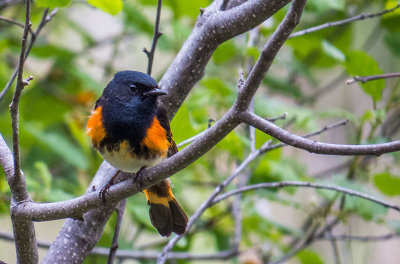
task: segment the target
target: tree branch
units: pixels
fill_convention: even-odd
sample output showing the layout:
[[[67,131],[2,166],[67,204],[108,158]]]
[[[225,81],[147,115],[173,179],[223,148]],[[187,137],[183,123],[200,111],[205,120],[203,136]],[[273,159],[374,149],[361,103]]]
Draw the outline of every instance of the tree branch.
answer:
[[[325,126],[322,128],[314,132],[301,136],[304,138],[309,138],[320,134],[332,129],[342,126],[346,125],[348,123],[348,119],[344,119],[335,123]],[[271,151],[271,150],[286,146],[289,144],[283,143],[275,143],[277,144],[272,144],[268,146],[268,147],[264,149],[264,152]],[[267,120],[269,121],[268,118]]]
[[[326,234],[319,239],[328,239],[326,240],[334,239],[338,241],[347,241],[351,240],[351,241],[370,242],[386,241],[395,238],[400,238],[400,235],[397,233],[389,233],[389,234],[374,236],[362,236],[342,235],[338,235]]]
[[[8,17],[0,16],[0,21],[3,21],[11,24],[16,25],[23,29],[24,29],[25,25],[21,23],[12,19],[6,18]],[[28,28],[30,34],[35,35],[35,34],[31,29],[30,27],[29,30]]]
[[[155,51],[158,39],[163,35],[161,34],[163,33],[159,32],[159,28],[161,12],[162,4],[162,0],[158,0],[156,16],[156,19],[154,29],[154,33],[151,48],[149,52],[145,47],[143,50],[146,54],[148,58],[148,63],[147,74],[151,76],[153,62],[154,58]]]
[[[338,186],[321,184],[317,183],[308,182],[288,181],[281,182],[274,182],[257,184],[248,186],[231,191],[223,194],[219,196],[213,201],[213,205],[221,201],[226,199],[231,196],[241,193],[254,190],[268,188],[273,188],[273,189],[293,186],[297,187],[301,187],[317,189],[322,189],[331,190],[343,193],[352,196],[358,197],[375,203],[394,210],[400,212],[400,206],[396,205],[374,197],[370,195],[365,194],[349,189]]]
[[[51,21],[52,17],[56,14],[57,10],[58,9],[54,9],[49,15],[48,13],[49,9],[45,9],[43,13],[41,21],[37,29],[34,34],[31,35],[31,39],[28,47],[25,54],[24,59],[24,63],[28,56],[35,42],[41,31],[47,23]],[[11,87],[17,75],[18,71],[18,64],[16,68],[14,71],[11,76],[11,77],[4,88],[0,93],[0,100],[1,102],[4,98],[6,94]]]
[[[242,122],[249,124],[283,142],[294,147],[306,150],[312,153],[335,155],[373,155],[378,156],[387,153],[395,152],[400,150],[400,140],[387,143],[364,145],[350,145],[332,144],[309,140],[291,133],[258,116],[253,113],[247,111],[245,112],[240,112],[239,117]]]
[[[34,78],[30,77],[24,80],[23,75],[24,62],[27,39],[30,27],[31,27],[30,16],[30,0],[26,1],[25,20],[24,30],[21,43],[21,48],[17,74],[17,83],[10,108],[12,127],[13,157],[7,157],[1,162],[7,162],[14,161],[10,164],[5,164],[4,168],[9,186],[11,190],[12,198],[11,204],[19,204],[31,200],[27,192],[25,179],[21,171],[20,163],[19,142],[19,101],[23,88],[30,83],[28,82]],[[36,243],[35,231],[33,223],[31,220],[20,220],[11,215],[17,255],[17,263],[38,263],[38,251]],[[11,153],[7,150],[8,147],[2,138],[0,142],[2,146],[3,154],[8,155]]]
[[[180,51],[168,68],[160,81],[160,86],[168,90],[168,94],[162,98],[164,104],[168,111],[170,121],[193,87],[204,74],[204,70],[214,51],[220,44],[229,39],[241,34],[258,25],[270,17],[280,9],[290,2],[289,0],[275,1],[270,0],[268,1],[250,0],[233,7],[233,8],[222,11],[220,9],[222,2],[221,0],[216,0],[208,7],[204,11],[198,18],[195,26],[191,34],[182,47]]]
[[[168,254],[167,258],[171,260],[175,259],[188,260],[222,260],[231,258],[239,254],[239,251],[229,250],[221,251],[217,253],[213,254],[206,254],[186,253],[182,252],[170,253]],[[115,256],[120,259],[146,260],[154,260],[158,258],[159,252],[149,251],[143,251],[121,250],[117,250]],[[90,255],[101,256],[105,256],[105,257],[109,255],[109,248],[95,247],[90,253]],[[0,231],[0,239],[13,242],[15,241],[12,234]],[[42,248],[47,249],[51,246],[51,243],[38,240],[37,243],[38,247]]]
[[[118,247],[118,237],[119,237],[122,220],[124,214],[125,208],[127,201],[127,199],[124,199],[120,201],[119,206],[116,210],[117,217],[114,234],[113,236],[112,245],[109,250],[108,260],[107,263],[109,264],[113,264],[116,254]]]
[[[359,82],[363,83],[375,80],[392,78],[396,78],[400,77],[400,73],[386,73],[384,74],[375,75],[367,76],[356,76],[346,81],[346,84],[351,84],[355,82]]]
[[[355,21],[368,19],[382,16],[386,14],[394,11],[400,7],[400,4],[397,4],[395,7],[381,11],[381,12],[361,14],[353,17],[333,22],[329,22],[313,27],[293,33],[291,34],[289,38],[292,38],[308,34],[317,31],[331,27],[344,25],[345,24],[350,23]]]
[[[283,20],[263,48],[259,57],[242,87],[239,92],[234,107],[238,111],[245,111],[248,109],[249,105],[261,82],[272,63],[278,52],[290,34],[298,24],[302,15],[306,0],[294,0],[290,9]]]

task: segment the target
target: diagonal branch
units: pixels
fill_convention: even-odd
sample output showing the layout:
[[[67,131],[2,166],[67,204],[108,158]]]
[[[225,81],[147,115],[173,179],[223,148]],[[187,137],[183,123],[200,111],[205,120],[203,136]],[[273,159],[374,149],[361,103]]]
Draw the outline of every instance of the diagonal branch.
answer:
[[[266,73],[269,69],[278,52],[299,22],[306,2],[306,0],[298,0],[293,2],[290,9],[283,20],[263,48],[257,61],[251,71],[247,79],[239,91],[234,107],[238,111],[244,111],[248,109],[251,101]]]
[[[290,0],[273,1],[271,0],[262,1],[256,0],[249,0],[234,6],[233,8],[225,10],[219,10],[222,4],[222,0],[216,0],[199,15],[195,26],[191,34],[182,47],[180,51],[170,65],[160,81],[160,87],[168,90],[168,94],[162,98],[164,104],[168,111],[169,119],[173,117],[193,87],[203,76],[205,68],[213,53],[219,45],[226,41],[255,27],[270,17],[287,4]]]
[[[329,22],[313,27],[293,33],[291,34],[289,38],[292,38],[308,34],[317,31],[331,27],[344,25],[345,24],[350,23],[355,21],[368,19],[382,16],[386,14],[394,11],[400,7],[400,4],[397,4],[395,7],[381,11],[381,12],[362,14],[349,18],[333,22]]]
[[[253,113],[247,111],[239,114],[240,121],[251,125],[286,144],[302,149],[306,150],[312,153],[334,155],[373,155],[378,156],[387,153],[395,152],[400,150],[400,140],[387,143],[364,145],[345,145],[324,143],[307,139],[291,133],[258,116]]]

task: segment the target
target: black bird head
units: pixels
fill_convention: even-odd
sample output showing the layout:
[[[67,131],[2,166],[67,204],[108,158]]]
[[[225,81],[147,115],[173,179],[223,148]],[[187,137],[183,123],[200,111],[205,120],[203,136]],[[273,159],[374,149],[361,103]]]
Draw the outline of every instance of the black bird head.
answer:
[[[156,81],[150,76],[144,73],[135,71],[120,71],[114,75],[113,80],[108,84],[103,93],[103,97],[108,100],[122,104],[131,104],[137,102],[137,100],[146,101],[151,104],[152,102],[156,102],[158,96],[165,95],[168,93],[164,90],[160,89]]]
[[[102,116],[103,124],[107,133],[109,140],[117,142],[119,140],[130,139],[133,146],[144,137],[146,128],[150,126],[156,113],[158,104],[158,97],[168,93],[164,90],[160,89],[156,81],[150,76],[144,73],[133,71],[120,71],[114,75],[114,78],[109,82],[102,95],[96,102],[96,108],[102,106]]]

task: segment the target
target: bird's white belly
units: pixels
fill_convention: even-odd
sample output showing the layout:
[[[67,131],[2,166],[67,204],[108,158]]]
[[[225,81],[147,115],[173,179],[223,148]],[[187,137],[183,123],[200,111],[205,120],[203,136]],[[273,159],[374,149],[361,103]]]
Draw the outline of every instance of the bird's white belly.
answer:
[[[132,172],[136,173],[139,169],[143,167],[143,166],[150,167],[154,166],[162,161],[165,157],[160,157],[153,159],[141,159],[134,156],[131,151],[129,151],[124,148],[120,148],[119,152],[114,150],[110,151],[104,149],[101,153],[104,159],[114,167],[122,171],[127,172]]]

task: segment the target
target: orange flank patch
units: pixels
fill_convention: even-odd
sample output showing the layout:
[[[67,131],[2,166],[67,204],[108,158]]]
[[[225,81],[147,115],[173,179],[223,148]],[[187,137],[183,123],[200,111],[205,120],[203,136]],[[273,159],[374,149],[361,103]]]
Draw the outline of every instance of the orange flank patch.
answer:
[[[96,147],[100,144],[101,140],[105,137],[106,133],[102,123],[102,110],[101,105],[94,110],[89,118],[87,125],[86,133],[88,134],[91,139],[94,146]]]
[[[165,155],[167,154],[170,143],[167,138],[165,129],[161,126],[157,118],[155,117],[151,125],[148,129],[146,135],[147,136],[143,139],[143,143],[148,149],[158,152],[163,154],[161,155]]]

